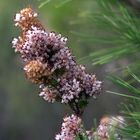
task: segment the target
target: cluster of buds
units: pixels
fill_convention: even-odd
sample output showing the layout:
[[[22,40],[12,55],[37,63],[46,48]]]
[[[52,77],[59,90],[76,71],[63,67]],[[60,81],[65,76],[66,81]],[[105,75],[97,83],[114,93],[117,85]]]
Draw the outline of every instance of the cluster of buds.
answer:
[[[81,118],[77,117],[76,115],[72,114],[73,115],[64,118],[63,120],[64,122],[62,123],[61,132],[61,133],[56,135],[55,139],[58,140],[75,140],[76,137],[79,133],[80,135],[81,130],[82,122]]]
[[[91,130],[85,131],[83,128],[82,122],[81,118],[76,115],[72,114],[73,115],[64,118],[63,121],[60,133],[56,135],[55,139],[58,140],[71,140],[80,139],[84,139],[84,138],[88,140],[108,140],[113,139],[118,140],[122,140],[122,137],[119,131],[120,129],[124,128],[125,124],[125,121],[123,117],[121,116],[106,116],[102,118],[101,119],[99,125],[96,130],[97,131]]]
[[[14,20],[15,22],[15,26],[20,28],[22,34],[18,38],[14,38],[12,42],[13,46],[16,52],[19,52],[24,62],[24,69],[27,79],[36,84],[40,84],[41,92],[39,95],[43,97],[46,101],[50,102],[59,101],[62,103],[69,104],[76,114],[81,114],[79,113],[83,112],[78,109],[82,106],[81,103],[86,102],[89,97],[95,97],[100,94],[102,82],[98,81],[94,75],[87,74],[85,70],[85,67],[77,64],[72,55],[70,49],[66,45],[67,38],[61,36],[61,34],[57,34],[44,29],[40,22],[37,18],[38,14],[32,10],[33,9],[29,7],[24,9],[17,13]]]
[[[123,117],[121,116],[106,116],[102,118],[100,122],[96,132],[94,133],[94,137],[96,137],[100,140],[107,140],[111,139],[110,136],[113,135],[113,137],[117,140],[122,140],[122,136],[120,135],[119,130],[120,129],[124,128],[125,124],[125,121]]]

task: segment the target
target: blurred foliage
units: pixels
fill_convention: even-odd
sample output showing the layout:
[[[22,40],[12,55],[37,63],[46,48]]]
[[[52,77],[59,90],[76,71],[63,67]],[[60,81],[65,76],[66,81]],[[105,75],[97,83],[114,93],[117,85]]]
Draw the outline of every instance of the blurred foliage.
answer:
[[[128,68],[128,72],[131,76],[129,80],[125,81],[123,79],[116,77],[111,77],[112,82],[119,86],[124,90],[123,93],[120,93],[108,91],[109,93],[122,96],[123,97],[125,97],[126,102],[121,104],[121,113],[124,117],[126,122],[126,126],[120,131],[124,137],[129,138],[127,139],[132,139],[139,140],[140,138],[140,90],[138,85],[140,84],[140,78],[136,75],[129,69]]]
[[[99,0],[97,1],[99,9],[99,10],[95,12],[96,11],[90,11],[90,13],[87,13],[87,17],[89,20],[91,25],[90,30],[84,31],[86,32],[76,31],[72,31],[75,35],[80,36],[83,40],[92,44],[93,42],[93,45],[98,44],[100,45],[99,49],[95,49],[98,51],[92,51],[86,56],[80,59],[80,62],[84,60],[87,61],[87,60],[91,60],[93,61],[93,65],[109,63],[111,61],[115,59],[115,60],[123,58],[127,58],[128,60],[128,65],[137,72],[138,72],[139,66],[139,44],[140,36],[139,29],[140,31],[139,25],[140,21],[138,12],[130,7],[129,7],[118,1],[114,0]],[[131,56],[133,57],[128,57]]]

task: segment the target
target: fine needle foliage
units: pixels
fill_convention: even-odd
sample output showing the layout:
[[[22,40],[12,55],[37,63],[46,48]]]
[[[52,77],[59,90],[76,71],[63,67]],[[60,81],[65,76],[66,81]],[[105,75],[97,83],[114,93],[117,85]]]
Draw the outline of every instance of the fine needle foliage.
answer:
[[[94,10],[91,14],[90,13],[88,18],[92,21],[93,25],[93,29],[96,29],[102,33],[93,35],[84,33],[74,32],[73,33],[90,42],[94,44],[106,44],[106,47],[99,50],[91,53],[80,60],[81,61],[89,59],[93,59],[93,65],[109,63],[110,61],[124,58],[129,60],[129,64],[130,70],[128,67],[126,80],[121,79],[117,76],[113,76],[109,77],[109,81],[110,80],[117,85],[122,92],[106,91],[109,93],[120,96],[125,98],[127,100],[121,106],[121,112],[125,119],[125,126],[119,130],[123,138],[129,139],[133,139],[140,140],[140,88],[139,90],[140,78],[136,75],[139,75],[139,56],[140,42],[139,22],[140,24],[139,16],[135,10],[127,6],[123,3],[121,3],[115,0],[97,0],[98,6],[99,6],[99,10],[96,14]]]
[[[102,45],[106,45],[106,47],[102,47],[100,50],[92,52],[87,56],[83,57],[80,61],[88,59],[90,59],[93,61],[92,65],[103,64],[108,63],[108,62],[122,58],[126,58],[130,55],[134,57],[129,59],[131,60],[132,58],[133,66],[133,67],[137,65],[139,67],[138,62],[133,61],[139,58],[138,57],[140,46],[139,48],[140,40],[140,31],[139,33],[140,28],[139,23],[140,23],[139,16],[136,12],[129,7],[115,0],[97,0],[98,7],[98,11],[97,12],[93,10],[93,11],[88,14],[87,15],[87,16],[90,21],[92,25],[91,29],[96,30],[95,34],[91,34],[83,32],[72,32],[75,34],[79,36],[83,39],[91,43],[93,43],[93,47],[96,44]]]
[[[58,3],[54,6],[57,8],[58,8],[64,5],[65,4],[66,4],[71,1],[73,0],[60,0],[56,2]],[[53,0],[46,0],[42,2],[41,2],[39,6],[37,7],[41,8],[51,2]]]
[[[128,70],[128,71],[130,75],[130,80],[128,81],[124,81],[123,79],[116,77],[110,77],[111,81],[122,88],[124,90],[123,93],[120,93],[108,91],[108,93],[109,93],[121,96],[126,98],[127,100],[127,102],[123,103],[121,106],[122,110],[121,112],[124,117],[126,121],[125,127],[122,129],[121,130],[122,135],[130,139],[134,139],[139,140],[140,138],[140,89],[135,86],[140,84],[140,78],[136,75],[129,69]]]

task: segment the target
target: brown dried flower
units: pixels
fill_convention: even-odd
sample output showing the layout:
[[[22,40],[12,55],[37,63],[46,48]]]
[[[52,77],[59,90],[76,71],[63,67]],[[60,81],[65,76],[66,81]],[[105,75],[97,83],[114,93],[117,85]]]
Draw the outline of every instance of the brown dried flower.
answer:
[[[43,82],[44,78],[45,76],[45,78],[50,76],[51,75],[51,71],[47,66],[47,64],[44,64],[38,60],[34,60],[30,61],[26,64],[24,68],[27,79],[28,79],[32,82],[36,84],[41,83]]]
[[[38,14],[36,12],[35,13],[31,7],[27,7],[29,8],[25,8],[20,11],[20,12],[15,15],[15,20],[14,18],[15,23],[15,27],[16,26],[20,27],[22,31],[26,31],[30,29],[32,25],[33,26],[43,29],[41,28],[43,28],[41,24],[40,23],[37,18]]]

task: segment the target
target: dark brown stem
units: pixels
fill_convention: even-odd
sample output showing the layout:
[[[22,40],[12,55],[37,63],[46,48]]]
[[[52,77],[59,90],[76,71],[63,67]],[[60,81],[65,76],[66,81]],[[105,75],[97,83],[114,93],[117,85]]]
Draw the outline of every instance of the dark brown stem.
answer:
[[[83,109],[79,107],[79,106],[78,102],[72,102],[70,103],[69,104],[70,108],[72,109],[77,116],[81,117],[83,113]]]
[[[83,113],[82,109],[80,108],[78,103],[76,101],[75,104],[77,112],[76,111],[77,116],[81,117]]]
[[[76,112],[76,110],[75,105],[74,107],[72,103],[69,103],[70,108],[75,112]]]

